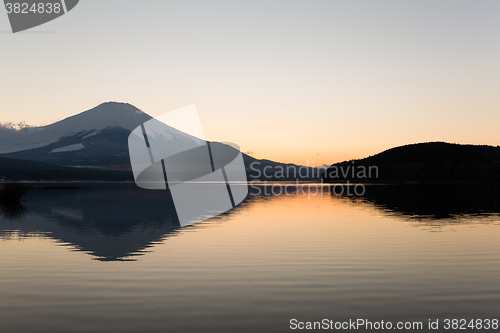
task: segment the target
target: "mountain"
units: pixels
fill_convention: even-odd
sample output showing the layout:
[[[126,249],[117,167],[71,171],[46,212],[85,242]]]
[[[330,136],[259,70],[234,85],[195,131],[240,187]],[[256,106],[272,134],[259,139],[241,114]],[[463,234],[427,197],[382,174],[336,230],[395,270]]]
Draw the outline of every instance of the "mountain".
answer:
[[[99,105],[94,108],[50,125],[39,127],[29,127],[22,130],[10,140],[6,140],[0,143],[0,154],[11,153],[43,147],[54,143],[63,138],[85,133],[87,137],[91,137],[108,128],[122,128],[131,131],[152,117],[133,106],[126,103],[108,102]]]
[[[0,142],[0,156],[9,158],[29,160],[67,166],[114,166],[130,164],[127,142],[130,132],[152,117],[133,106],[125,103],[108,102],[101,104],[94,108],[50,125],[41,127],[27,128],[19,131],[10,137]]]
[[[500,181],[500,147],[481,145],[464,145],[441,142],[429,142],[407,145],[393,148],[372,156],[362,159],[342,162],[331,165],[324,175],[324,181],[332,183],[347,181],[359,183],[366,182],[397,182],[420,181]]]
[[[56,172],[62,166],[79,168],[81,173],[87,168],[130,172],[131,168],[128,143],[128,138],[132,130],[153,118],[132,105],[126,103],[108,102],[99,105],[89,110],[47,126],[39,127],[30,127],[17,131],[7,131],[8,133],[0,133],[0,157],[5,159],[0,160],[0,176],[17,175],[17,179],[25,179],[29,173],[29,179],[42,179],[51,180],[60,179]],[[299,168],[295,165],[279,163],[267,160],[259,160],[244,154],[243,155],[249,179],[285,180],[291,178],[273,177],[280,168]],[[168,146],[175,151],[180,150],[188,143],[201,140],[168,126],[167,132],[160,135],[162,140],[168,141]],[[32,164],[32,171],[28,172],[29,165],[23,165],[19,172],[5,167],[7,159],[12,159],[10,166],[22,160],[45,163],[44,165]],[[77,179],[79,175],[69,170],[64,170],[63,175],[67,175],[71,179]],[[263,169],[273,176],[269,177],[263,177]],[[314,175],[305,179],[318,179]],[[43,174],[52,176],[44,179]],[[123,175],[113,177],[121,179]]]

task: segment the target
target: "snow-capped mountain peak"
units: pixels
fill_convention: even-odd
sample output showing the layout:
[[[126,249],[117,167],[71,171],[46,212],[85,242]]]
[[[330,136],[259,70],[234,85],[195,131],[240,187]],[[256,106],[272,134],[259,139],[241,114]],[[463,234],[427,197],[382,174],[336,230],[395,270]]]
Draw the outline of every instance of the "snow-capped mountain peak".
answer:
[[[53,124],[45,127],[53,127],[60,126],[66,128],[66,131],[73,132],[75,133],[81,131],[100,130],[109,127],[121,127],[131,131],[144,122],[152,118],[152,117],[143,112],[131,104],[114,102],[105,102],[91,109]]]
[[[68,137],[80,133],[88,137],[95,135],[107,128],[122,128],[126,130],[131,131],[146,121],[150,120],[152,117],[132,105],[127,103],[108,102],[99,105],[89,110],[47,126],[27,128],[17,132],[13,133],[8,137],[4,137],[0,142],[0,154],[6,154],[43,147],[56,142],[65,137]]]

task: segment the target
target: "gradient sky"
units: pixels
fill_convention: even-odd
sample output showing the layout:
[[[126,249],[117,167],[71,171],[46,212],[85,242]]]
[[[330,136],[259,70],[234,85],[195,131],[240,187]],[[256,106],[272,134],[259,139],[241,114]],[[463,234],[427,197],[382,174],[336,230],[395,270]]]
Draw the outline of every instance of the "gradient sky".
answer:
[[[256,1],[81,0],[79,5],[65,16],[23,33],[11,34],[5,9],[0,9],[0,122],[24,121],[32,125],[48,124],[91,108],[105,101],[129,102],[153,116],[187,105],[196,104],[208,139],[234,142],[255,157],[302,164],[327,164],[353,158],[361,158],[397,145],[429,141],[500,145],[500,1],[421,0],[363,1]]]

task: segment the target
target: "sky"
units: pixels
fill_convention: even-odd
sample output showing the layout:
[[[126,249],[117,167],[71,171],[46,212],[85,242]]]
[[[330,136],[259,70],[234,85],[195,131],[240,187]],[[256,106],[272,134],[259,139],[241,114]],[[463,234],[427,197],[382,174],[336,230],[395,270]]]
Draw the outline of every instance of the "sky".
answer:
[[[157,0],[81,0],[77,7],[60,18],[25,32],[12,34],[5,9],[0,8],[0,122],[25,122],[31,125],[45,125],[89,109],[107,101],[128,102],[154,117],[187,105],[196,104],[207,139],[234,142],[254,157],[301,164],[318,165],[365,157],[395,146],[418,142],[441,141],[469,144],[500,145],[500,1],[422,0],[407,1],[393,0],[340,1],[328,0],[177,1]]]

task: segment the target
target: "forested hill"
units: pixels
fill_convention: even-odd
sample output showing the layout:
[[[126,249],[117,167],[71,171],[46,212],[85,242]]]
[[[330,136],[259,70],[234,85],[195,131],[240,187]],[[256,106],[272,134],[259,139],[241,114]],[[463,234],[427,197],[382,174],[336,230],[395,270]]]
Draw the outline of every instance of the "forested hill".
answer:
[[[333,164],[324,175],[324,182],[340,182],[344,181],[361,182],[395,182],[418,181],[500,181],[500,147],[481,145],[464,145],[441,142],[429,142],[402,146],[393,148],[363,159]]]

